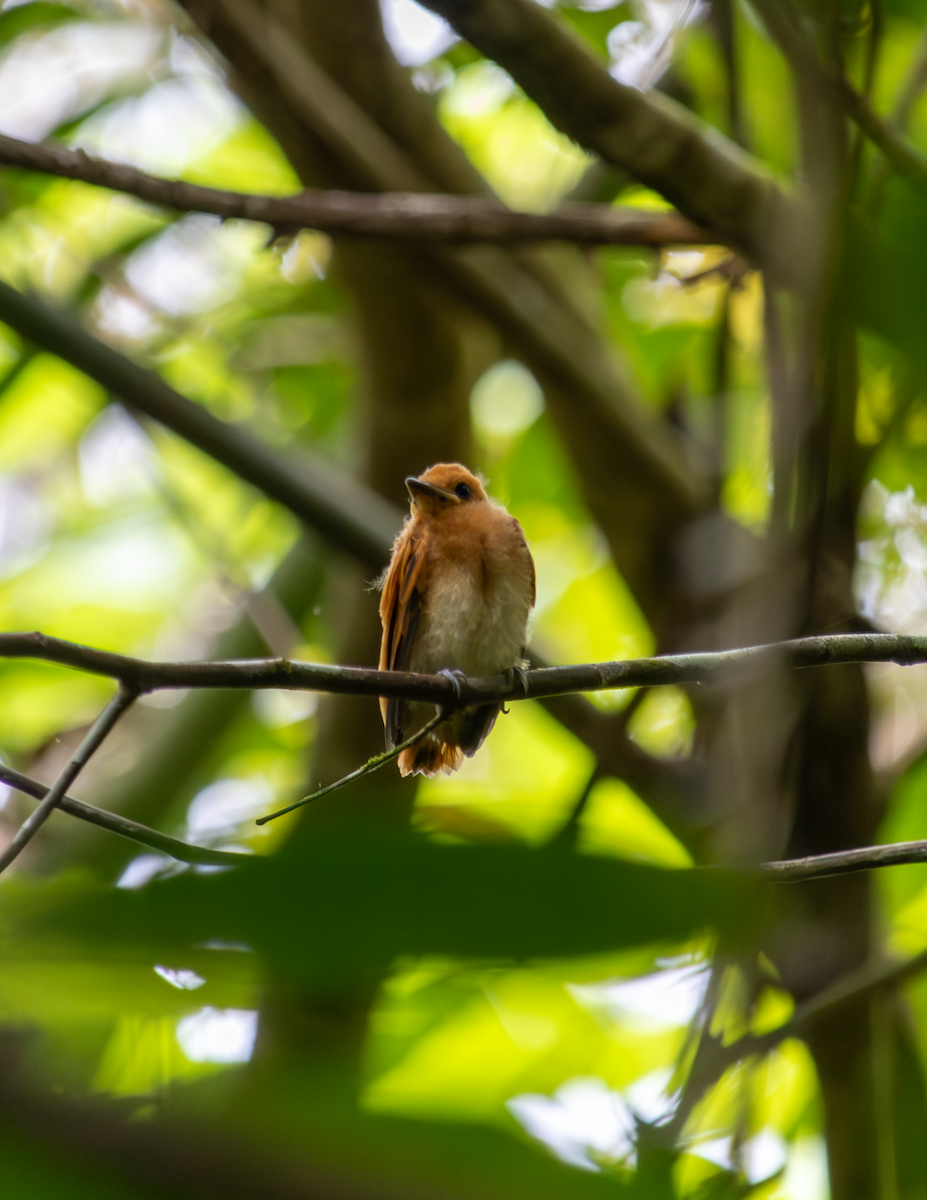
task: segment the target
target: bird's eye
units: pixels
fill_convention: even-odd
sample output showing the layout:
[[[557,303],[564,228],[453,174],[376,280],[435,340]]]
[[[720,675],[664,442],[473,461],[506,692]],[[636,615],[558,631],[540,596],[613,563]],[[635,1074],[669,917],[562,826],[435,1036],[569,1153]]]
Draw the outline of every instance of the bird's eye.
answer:
[[[471,494],[471,488],[465,483],[462,482],[457,484],[454,490],[456,494],[460,499],[465,500],[469,498]]]

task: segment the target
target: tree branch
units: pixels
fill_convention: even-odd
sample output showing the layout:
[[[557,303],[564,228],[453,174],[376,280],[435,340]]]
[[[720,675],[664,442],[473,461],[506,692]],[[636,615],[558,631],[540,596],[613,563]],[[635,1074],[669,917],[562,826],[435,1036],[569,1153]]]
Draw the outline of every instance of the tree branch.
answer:
[[[814,44],[804,31],[795,10],[785,8],[774,0],[757,0],[757,10],[770,33],[789,59],[797,73],[813,79],[832,92],[837,103],[862,132],[880,149],[887,160],[904,176],[921,189],[927,185],[927,157],[889,121],[874,111],[867,97],[858,92],[846,79],[821,62]],[[909,86],[915,96],[920,72],[916,70]],[[903,94],[901,111],[903,116],[908,100]]]
[[[870,961],[840,977],[817,994],[798,1004],[790,1019],[762,1036],[749,1034],[728,1045],[722,1045],[719,1038],[710,1037],[709,1061],[703,1061],[703,1070],[691,1073],[685,1086],[683,1098],[670,1127],[678,1134],[691,1110],[713,1081],[718,1080],[729,1065],[750,1057],[762,1057],[787,1038],[794,1036],[806,1036],[806,1026],[849,1002],[862,1000],[884,989],[896,986],[927,968],[927,950],[900,962]],[[877,866],[890,865],[884,861],[871,864]]]
[[[25,633],[0,633],[0,657],[38,659],[113,678],[138,694],[173,688],[226,688],[311,690],[338,694],[383,696],[456,707],[634,687],[715,683],[725,680],[740,681],[778,661],[795,668],[871,662],[890,662],[900,665],[927,663],[927,637],[885,634],[835,634],[721,651],[543,668],[488,677],[461,678],[292,661],[283,658],[217,662],[153,662],[104,651],[35,632]]]
[[[878,148],[893,167],[921,190],[927,188],[927,156],[887,120],[874,110],[867,99],[853,88],[846,80],[839,80],[833,82],[840,101],[846,113]]]
[[[117,693],[102,712],[38,806],[21,825],[7,847],[0,856],[0,874],[4,871],[22,852],[61,801],[86,764],[138,696],[138,691],[121,682]]]
[[[580,41],[543,7],[530,0],[423,0],[425,5],[446,18],[461,35],[507,71],[559,129],[606,161],[625,169],[669,199],[690,219],[781,277],[791,278],[795,271],[777,247],[799,220],[799,209],[741,149],[667,97],[655,92],[644,93],[616,82]]]
[[[677,213],[660,213],[603,204],[568,204],[546,214],[513,211],[488,198],[406,192],[376,193],[307,190],[296,196],[280,197],[227,191],[149,175],[133,167],[89,156],[82,150],[31,143],[0,134],[0,163],[84,182],[129,194],[146,202],[175,210],[210,213],[225,219],[242,219],[263,222],[284,233],[309,228],[332,234],[370,236],[417,242],[491,241],[506,244],[560,239],[577,243],[657,246],[707,243],[708,234]]]
[[[640,404],[585,315],[565,299],[562,289],[530,263],[487,244],[459,247],[429,246],[426,259],[484,316],[498,323],[530,367],[596,412],[612,440],[618,469],[628,468],[648,479],[662,507],[672,506],[685,517],[703,508],[711,495],[707,479],[688,455],[685,443],[675,430]],[[222,4],[195,7],[194,18],[222,40],[231,29],[237,39],[244,39],[298,119],[347,167],[360,186],[379,191],[434,192],[434,184],[405,151],[332,79],[271,12],[246,0],[223,0]]]
[[[118,815],[88,804],[65,794],[56,806],[60,811],[85,822],[104,829],[180,861],[198,865],[236,865],[252,857],[238,852],[215,850],[190,844]],[[51,789],[0,762],[0,782],[36,799],[43,800]]]
[[[927,862],[927,841],[919,840],[859,848],[790,860],[766,863],[760,868],[764,876],[775,882],[798,882],[810,879],[820,879],[885,866]]]
[[[927,839],[859,848],[840,852],[761,864],[754,869],[770,882],[801,882],[831,877],[835,875],[896,865],[927,862]],[[248,860],[252,856],[236,852],[216,850],[190,844],[113,813],[68,796],[65,791],[54,806],[68,815],[111,832],[180,861],[193,864],[234,866]],[[402,749],[424,735],[442,719],[444,713],[440,713],[422,730],[393,751],[376,757],[353,774],[275,813],[257,820],[260,825],[337,789],[395,758]],[[0,782],[36,799],[46,801],[52,789],[0,762]]]
[[[431,733],[448,715],[445,709],[439,706],[435,716],[416,732],[397,745],[368,759],[363,765],[342,778],[328,785],[324,786],[279,810],[255,820],[256,825],[261,826],[332,793],[398,759],[403,752],[415,745]]]
[[[331,540],[338,548],[353,554],[376,570],[385,564],[401,518],[397,510],[362,484],[346,480],[320,459],[302,452],[299,459],[282,455],[263,445],[240,427],[222,421],[169,386],[158,374],[143,368],[89,334],[70,317],[0,282],[0,319],[35,344],[71,363],[135,410],[143,412],[207,453]]]

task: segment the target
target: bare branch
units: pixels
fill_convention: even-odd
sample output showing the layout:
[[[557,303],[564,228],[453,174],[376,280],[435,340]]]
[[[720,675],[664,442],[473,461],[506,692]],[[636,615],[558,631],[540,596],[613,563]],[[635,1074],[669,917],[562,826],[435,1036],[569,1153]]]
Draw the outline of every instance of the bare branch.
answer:
[[[879,845],[833,853],[761,864],[755,870],[770,882],[801,882],[835,875],[896,865],[927,862],[927,840]],[[55,807],[71,816],[104,829],[180,861],[193,864],[234,866],[248,860],[250,855],[195,846],[62,793]],[[442,709],[423,729],[392,750],[376,756],[350,775],[279,811],[257,820],[256,824],[261,825],[334,791],[394,760],[403,750],[428,734],[445,717]],[[36,799],[46,801],[52,789],[0,762],[0,782]],[[238,667],[247,664],[220,664]]]
[[[0,657],[39,659],[119,680],[126,695],[175,688],[289,689],[372,696],[389,696],[435,704],[445,710],[464,705],[560,696],[581,691],[739,680],[778,661],[797,668],[868,662],[893,662],[902,666],[927,662],[927,637],[880,634],[840,634],[718,652],[534,669],[513,679],[511,673],[493,677],[462,679],[270,659],[218,662],[157,663],[123,656],[36,633],[0,633]],[[927,862],[927,842],[906,842],[883,846],[870,846],[794,860],[766,863],[756,869],[772,882],[797,882],[898,864]],[[187,861],[208,861],[201,856],[192,858],[190,849],[132,822],[69,800],[64,811],[151,846]],[[60,804],[71,781],[115,720],[108,707],[68,768],[78,770],[66,778],[64,773],[26,824],[31,831],[21,844],[25,844],[55,805]],[[402,746],[392,753],[377,756],[351,775],[279,812],[276,817],[333,790],[395,758]],[[20,786],[8,769],[0,766],[0,780]]]
[[[772,882],[800,882],[845,873],[903,864],[927,862],[927,841],[914,841],[860,848],[842,852],[762,864],[755,870]],[[56,806],[62,812],[180,861],[196,865],[239,865],[253,856],[237,852],[216,850],[190,844],[144,825],[86,803],[64,794]],[[395,759],[401,751],[424,736],[441,721],[444,712],[440,713],[414,736],[391,751],[375,757],[352,774],[279,811],[257,820],[256,824],[261,825],[334,791]],[[51,791],[48,787],[0,762],[0,782],[36,799],[43,801]]]
[[[292,661],[278,658],[218,662],[153,662],[104,651],[35,632],[25,633],[0,633],[0,657],[38,659],[117,679],[136,693],[175,688],[225,688],[310,690],[340,694],[395,697],[453,707],[556,696],[577,692],[743,680],[779,661],[794,668],[888,661],[902,666],[927,662],[927,637],[876,633],[827,635],[729,650],[534,669],[488,677],[461,678]]]
[[[463,37],[502,66],[543,110],[555,126],[606,161],[623,168],[671,200],[688,217],[712,232],[720,241],[736,246],[756,263],[790,278],[793,268],[783,260],[776,244],[792,229],[799,216],[799,206],[783,194],[770,177],[738,147],[659,92],[645,93],[618,83],[577,38],[547,10],[530,0],[424,0],[425,5],[444,16]]]
[[[796,882],[828,877],[835,874],[903,864],[927,862],[927,840],[882,845],[799,859],[762,864],[757,870],[771,882]],[[60,811],[183,862],[202,865],[238,865],[252,856],[236,852],[216,850],[191,844],[64,794],[57,805]],[[415,736],[392,751],[379,756],[351,775],[280,811],[255,821],[260,825],[318,798],[391,761],[405,748],[429,732],[441,719],[441,713]],[[41,801],[51,791],[48,787],[0,762],[0,782]]]
[[[484,316],[496,322],[531,368],[595,412],[612,441],[615,470],[643,471],[664,507],[688,516],[706,506],[711,489],[701,467],[690,456],[684,439],[637,399],[593,325],[536,264],[486,244],[455,247],[427,246],[426,259]],[[434,192],[434,184],[408,155],[317,62],[270,11],[247,0],[230,0],[217,5],[206,21],[206,33],[219,34],[231,27],[268,72],[292,111],[349,170],[360,186],[377,191]],[[195,4],[194,20],[204,21],[203,4]]]
[[[0,163],[84,182],[129,194],[149,203],[176,210],[210,213],[225,219],[243,219],[265,223],[284,233],[309,228],[332,234],[370,236],[417,242],[491,241],[505,244],[562,239],[577,243],[657,246],[707,243],[708,235],[681,215],[599,204],[568,204],[549,214],[515,212],[488,198],[406,192],[371,193],[308,190],[296,196],[282,197],[233,192],[152,176],[127,165],[111,162],[60,146],[38,145],[0,134]]]
[[[0,856],[0,874],[4,871],[19,855],[59,804],[83,768],[137,697],[137,691],[121,682],[116,694],[103,711],[38,806],[23,823],[4,852]]]
[[[261,826],[335,791],[360,778],[370,774],[398,758],[402,753],[422,740],[443,721],[448,714],[446,710],[439,706],[436,715],[419,730],[401,743],[371,758],[359,768],[333,783],[320,788],[315,792],[269,815],[256,819],[255,824]]]
[[[834,82],[840,101],[847,114],[870,140],[875,144],[895,169],[920,189],[927,187],[927,156],[890,122],[876,112],[865,97],[858,92],[845,80]]]
[[[867,97],[858,92],[847,80],[821,61],[813,42],[803,29],[794,9],[788,9],[773,0],[758,0],[756,7],[767,28],[791,62],[797,73],[831,91],[837,103],[857,126],[880,150],[897,171],[921,188],[927,185],[927,157],[888,120],[874,111]],[[920,85],[921,68],[915,67],[914,74],[902,94],[899,111],[903,120],[907,108]]]
[[[927,841],[919,840],[859,848],[796,859],[766,863],[760,868],[764,876],[775,882],[796,882],[853,873],[878,867],[927,862]]]
[[[35,344],[71,363],[134,409],[144,413],[192,443],[288,509],[335,544],[378,570],[386,561],[401,518],[397,510],[362,484],[346,480],[320,459],[303,453],[296,459],[271,450],[241,428],[222,421],[169,386],[159,375],[143,368],[89,334],[70,317],[0,282],[0,319]]]
[[[250,855],[237,852],[216,850],[189,844],[124,817],[93,806],[65,794],[56,807],[63,813],[116,834],[180,861],[198,865],[235,865],[250,859]],[[5,765],[0,762],[0,782],[41,801],[51,790],[43,784]]]

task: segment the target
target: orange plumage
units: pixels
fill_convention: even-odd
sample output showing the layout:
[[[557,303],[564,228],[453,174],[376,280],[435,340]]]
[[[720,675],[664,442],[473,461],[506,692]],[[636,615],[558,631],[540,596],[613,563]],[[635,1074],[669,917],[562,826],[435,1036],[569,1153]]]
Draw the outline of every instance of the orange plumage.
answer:
[[[535,568],[519,523],[500,506],[489,500],[480,481],[461,464],[439,464],[405,481],[411,497],[411,514],[397,539],[385,577],[380,607],[383,630],[379,666],[384,669],[429,673],[450,670],[473,676],[495,675],[520,664],[524,651],[528,615],[535,602]],[[497,703],[457,710],[424,739],[401,753],[398,763],[401,774],[453,772],[481,746],[502,707]],[[430,705],[385,698],[380,701],[388,747],[393,748],[426,724],[434,712]]]

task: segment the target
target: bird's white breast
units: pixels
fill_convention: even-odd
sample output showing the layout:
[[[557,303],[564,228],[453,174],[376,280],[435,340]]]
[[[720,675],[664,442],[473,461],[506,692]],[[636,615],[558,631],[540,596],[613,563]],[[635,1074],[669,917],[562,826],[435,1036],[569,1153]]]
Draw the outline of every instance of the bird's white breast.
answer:
[[[420,616],[409,670],[432,674],[440,669],[455,669],[475,676],[501,673],[519,662],[524,648],[530,599],[511,571],[492,571],[486,580],[478,579],[465,564],[447,566],[432,575],[425,606]]]

